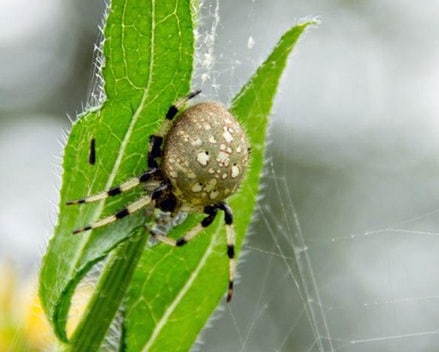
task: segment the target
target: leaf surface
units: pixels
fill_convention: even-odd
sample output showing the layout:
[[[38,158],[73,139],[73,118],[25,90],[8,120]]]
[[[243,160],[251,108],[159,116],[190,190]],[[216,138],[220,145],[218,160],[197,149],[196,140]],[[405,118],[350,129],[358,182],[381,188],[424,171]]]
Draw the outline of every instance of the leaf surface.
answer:
[[[66,323],[71,297],[77,284],[88,270],[127,238],[143,221],[141,214],[131,216],[112,225],[89,232],[72,235],[74,229],[91,223],[98,219],[111,214],[139,196],[139,191],[123,196],[78,206],[65,206],[66,201],[81,198],[109,188],[145,170],[149,136],[159,125],[170,104],[178,98],[187,94],[189,90],[193,64],[193,29],[189,0],[146,1],[128,0],[112,0],[104,30],[104,49],[105,63],[102,72],[105,83],[106,100],[98,110],[84,113],[74,124],[64,151],[62,185],[58,224],[43,261],[40,276],[40,294],[44,308],[52,323],[56,334],[62,341],[67,341]],[[87,163],[91,138],[96,140],[96,165],[91,165]]]

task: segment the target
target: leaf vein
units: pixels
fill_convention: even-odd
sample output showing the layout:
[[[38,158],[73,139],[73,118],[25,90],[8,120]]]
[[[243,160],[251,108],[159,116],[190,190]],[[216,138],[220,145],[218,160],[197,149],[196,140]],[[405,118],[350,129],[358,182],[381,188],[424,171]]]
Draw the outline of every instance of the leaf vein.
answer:
[[[157,339],[161,331],[167,324],[171,315],[179,305],[185,295],[190,289],[203,268],[206,264],[209,257],[214,253],[214,249],[216,246],[218,236],[221,231],[217,228],[211,239],[207,248],[200,260],[198,264],[178,294],[166,310],[159,321],[157,323],[149,339],[143,347],[142,352],[148,352],[151,348]]]

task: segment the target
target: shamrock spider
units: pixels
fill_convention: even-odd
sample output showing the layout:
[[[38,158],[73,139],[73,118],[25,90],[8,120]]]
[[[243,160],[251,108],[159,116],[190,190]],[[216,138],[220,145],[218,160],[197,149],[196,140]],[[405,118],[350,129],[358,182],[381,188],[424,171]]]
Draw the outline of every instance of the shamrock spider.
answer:
[[[154,185],[150,194],[144,196],[112,215],[97,221],[87,226],[74,230],[74,234],[104,226],[123,218],[143,208],[153,209],[157,208],[175,217],[180,211],[203,213],[207,215],[200,223],[183,236],[175,240],[167,237],[152,228],[148,228],[150,235],[159,241],[169,245],[178,247],[183,246],[214,221],[218,211],[223,211],[227,237],[227,254],[229,261],[229,277],[227,303],[231,300],[233,292],[233,282],[235,272],[233,214],[225,199],[237,191],[247,169],[250,150],[245,132],[232,114],[223,106],[214,102],[202,102],[191,106],[179,113],[180,109],[191,99],[202,91],[194,91],[169,108],[158,133],[150,136],[150,145],[147,157],[148,171],[106,191],[80,199],[66,202],[69,205],[93,202],[117,195],[141,184]]]

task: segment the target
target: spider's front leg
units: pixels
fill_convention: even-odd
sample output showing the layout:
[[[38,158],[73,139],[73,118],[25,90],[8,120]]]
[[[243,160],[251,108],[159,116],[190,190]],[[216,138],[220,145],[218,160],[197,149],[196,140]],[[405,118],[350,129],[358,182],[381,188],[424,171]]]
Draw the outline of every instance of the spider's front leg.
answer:
[[[192,92],[185,97],[181,99],[174,104],[170,106],[166,114],[166,118],[165,119],[160,127],[158,134],[149,136],[149,141],[150,147],[147,158],[148,168],[156,168],[159,166],[156,159],[160,158],[162,153],[161,148],[163,141],[164,137],[168,131],[174,117],[178,114],[180,108],[184,106],[188,101],[201,93],[201,90],[197,90]]]
[[[170,238],[155,231],[149,230],[151,236],[159,241],[172,246],[180,247],[186,244],[200,233],[205,228],[212,224],[212,223],[216,217],[218,210],[222,210],[224,213],[224,218],[227,234],[227,254],[229,261],[229,276],[227,302],[230,302],[232,298],[233,292],[235,269],[235,245],[233,223],[233,216],[231,208],[224,202],[213,205],[209,205],[204,208],[204,213],[208,215],[202,220],[200,224],[196,226],[185,235],[175,240]]]
[[[118,195],[135,187],[142,183],[146,183],[158,177],[161,177],[161,173],[159,169],[153,168],[140,175],[106,191],[83,198],[66,202],[66,205],[73,205],[77,204],[90,203]],[[73,233],[76,234],[110,224],[139,210],[149,205],[151,201],[150,197],[143,197],[138,200],[130,204],[116,213],[105,218],[99,220],[91,224],[74,230]]]

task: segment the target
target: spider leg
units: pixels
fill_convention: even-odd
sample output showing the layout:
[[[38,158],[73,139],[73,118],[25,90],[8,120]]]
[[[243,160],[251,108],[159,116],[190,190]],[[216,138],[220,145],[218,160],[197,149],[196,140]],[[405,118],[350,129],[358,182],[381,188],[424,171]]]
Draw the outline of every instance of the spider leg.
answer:
[[[235,234],[233,226],[233,214],[231,208],[224,202],[218,203],[218,208],[224,212],[224,219],[226,227],[227,237],[227,255],[229,259],[229,277],[228,292],[226,300],[229,302],[231,301],[233,293],[234,280],[235,272]]]
[[[169,108],[165,118],[168,120],[172,120],[177,114],[180,108],[185,105],[188,101],[201,93],[201,90],[197,90],[190,93],[186,96],[179,100],[173,105]]]
[[[146,196],[130,204],[126,207],[120,210],[116,213],[112,215],[97,221],[87,226],[74,230],[72,234],[75,234],[107,225],[129,215],[143,208],[152,202],[150,196]]]
[[[193,228],[183,236],[175,240],[173,239],[151,230],[150,231],[151,236],[155,238],[159,241],[175,247],[180,247],[186,244],[200,233],[202,229],[210,225],[214,220],[217,214],[217,206],[205,206],[204,211],[207,215],[202,221],[202,222]]]
[[[163,137],[158,135],[150,135],[149,137],[149,141],[150,149],[147,156],[147,164],[149,168],[155,167],[156,168],[159,166],[157,161],[155,160],[161,156],[161,146],[163,142]]]
[[[191,99],[201,93],[201,90],[197,90],[190,93],[186,96],[179,100],[174,104],[170,106],[165,116],[166,117],[161,126],[157,135],[152,135],[149,137],[150,149],[148,153],[147,160],[148,166],[149,168],[158,167],[158,162],[155,160],[161,156],[161,146],[163,142],[163,137],[169,129],[173,119],[177,115],[179,110]]]
[[[172,246],[177,247],[183,246],[199,234],[203,228],[207,227],[214,221],[218,210],[222,210],[224,213],[224,221],[226,226],[227,238],[227,254],[229,261],[229,272],[228,291],[226,301],[230,302],[233,295],[233,291],[235,271],[235,237],[233,225],[233,214],[231,208],[224,202],[222,202],[211,206],[205,206],[204,211],[207,215],[200,224],[196,226],[185,235],[175,240],[156,232],[150,230],[150,234],[159,241]]]
[[[96,161],[96,139],[93,137],[90,141],[90,145],[88,161],[90,165],[95,165]]]
[[[93,195],[80,199],[66,202],[67,205],[89,203],[104,199],[108,197],[114,196],[131,189],[135,187],[141,183],[145,183],[155,176],[161,172],[156,168],[154,168],[147,171],[141,175],[137,177],[131,179],[123,183],[118,186],[114,187],[109,190]]]

